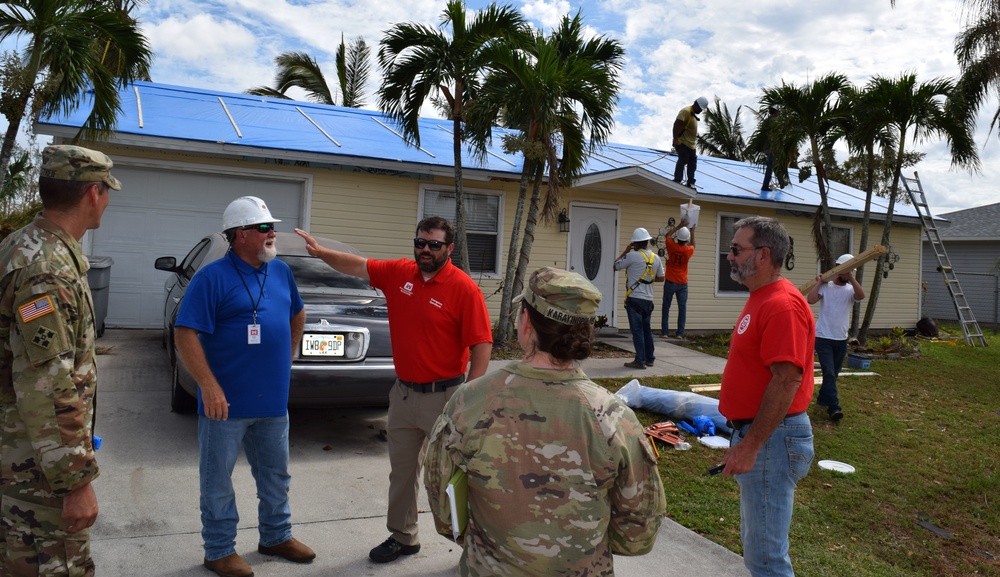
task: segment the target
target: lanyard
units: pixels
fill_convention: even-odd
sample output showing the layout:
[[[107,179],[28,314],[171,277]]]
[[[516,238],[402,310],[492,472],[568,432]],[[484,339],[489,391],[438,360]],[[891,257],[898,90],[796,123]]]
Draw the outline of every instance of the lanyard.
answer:
[[[268,273],[267,263],[264,264],[264,273],[263,280],[257,280],[260,289],[260,293],[255,303],[251,292],[237,264],[230,251],[228,254],[232,263],[236,269],[245,288],[253,308],[252,314],[253,316],[253,324],[257,325],[257,313],[258,307],[263,295],[264,283],[265,285]]]

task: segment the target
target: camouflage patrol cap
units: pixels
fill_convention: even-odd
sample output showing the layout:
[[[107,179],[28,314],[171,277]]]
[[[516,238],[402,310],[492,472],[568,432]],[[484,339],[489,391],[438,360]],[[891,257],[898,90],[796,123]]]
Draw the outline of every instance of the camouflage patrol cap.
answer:
[[[73,145],[51,145],[44,148],[42,155],[43,163],[40,172],[40,176],[58,180],[82,182],[104,182],[111,188],[115,190],[121,190],[121,183],[110,173],[113,163],[109,157],[101,152]]]
[[[532,273],[523,293],[514,299],[515,303],[524,300],[527,304],[546,317],[560,323],[569,325],[593,321],[602,297],[601,292],[591,283],[579,274],[551,267],[544,267]]]

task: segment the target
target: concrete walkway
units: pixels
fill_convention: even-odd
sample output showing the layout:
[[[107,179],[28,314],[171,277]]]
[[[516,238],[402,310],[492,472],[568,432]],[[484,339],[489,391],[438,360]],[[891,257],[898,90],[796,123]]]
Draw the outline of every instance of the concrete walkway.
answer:
[[[589,378],[637,378],[674,375],[683,375],[722,374],[726,363],[724,359],[679,346],[677,339],[666,339],[655,336],[656,359],[654,365],[640,370],[625,367],[623,363],[633,361],[632,357],[620,358],[593,358],[582,361],[581,366]],[[624,333],[615,334],[603,334],[597,339],[606,344],[634,353],[634,349],[630,334]],[[510,361],[490,361],[489,371],[495,370]]]
[[[110,330],[97,342],[104,352],[98,356],[98,406],[97,433],[104,437],[104,445],[97,456],[102,475],[94,482],[100,505],[100,516],[91,531],[93,555],[100,576],[213,577],[204,567],[199,508],[197,417],[169,412],[170,368],[157,331]],[[244,458],[240,458],[233,476],[240,516],[235,548],[252,566],[257,577],[443,577],[456,575],[461,548],[434,533],[425,495],[419,501],[422,548],[419,553],[382,566],[369,562],[368,551],[386,538],[385,507],[389,473],[387,447],[379,431],[385,428],[385,409],[326,410],[290,410],[290,439],[291,504],[294,535],[317,551],[317,560],[307,565],[298,565],[257,554],[257,521],[254,483]],[[666,518],[651,553],[638,557],[615,557],[615,567],[618,577],[680,577],[705,576],[746,577],[740,556]],[[642,375],[663,374],[675,367],[679,374],[721,373],[721,364],[665,342],[658,343],[657,364]],[[628,359],[597,359],[583,363],[590,376],[631,376],[621,364]]]

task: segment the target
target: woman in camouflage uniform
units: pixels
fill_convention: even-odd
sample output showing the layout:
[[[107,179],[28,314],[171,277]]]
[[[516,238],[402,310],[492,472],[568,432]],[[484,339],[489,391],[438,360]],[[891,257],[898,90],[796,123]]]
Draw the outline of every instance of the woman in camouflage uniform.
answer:
[[[545,267],[533,273],[522,296],[518,322],[518,340],[525,353],[524,359],[459,387],[432,431],[426,460],[425,483],[438,530],[450,536],[450,505],[445,489],[456,466],[468,472],[468,523],[461,540],[465,546],[459,567],[463,576],[509,575],[524,576],[613,576],[613,554],[640,555],[651,550],[664,513],[664,496],[653,453],[633,412],[613,395],[588,379],[576,362],[589,357],[594,336],[593,322],[601,293],[579,274]]]

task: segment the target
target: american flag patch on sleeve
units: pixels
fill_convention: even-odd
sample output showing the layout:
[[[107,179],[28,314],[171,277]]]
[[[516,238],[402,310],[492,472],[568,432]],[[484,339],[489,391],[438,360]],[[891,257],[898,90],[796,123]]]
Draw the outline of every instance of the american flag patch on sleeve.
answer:
[[[26,323],[50,313],[54,312],[54,308],[50,296],[46,295],[36,300],[21,306],[17,309],[23,322]]]

